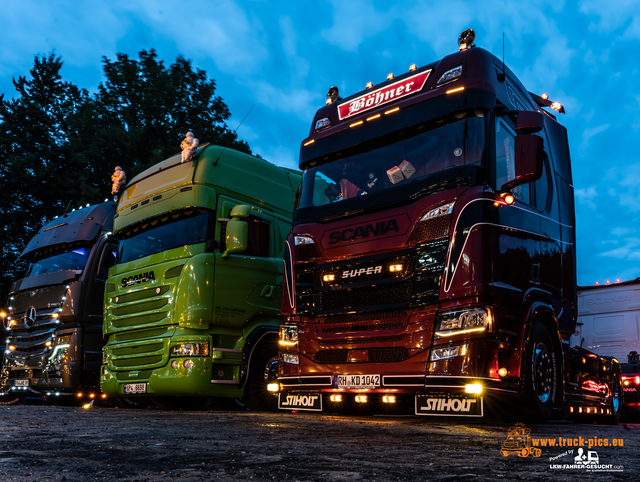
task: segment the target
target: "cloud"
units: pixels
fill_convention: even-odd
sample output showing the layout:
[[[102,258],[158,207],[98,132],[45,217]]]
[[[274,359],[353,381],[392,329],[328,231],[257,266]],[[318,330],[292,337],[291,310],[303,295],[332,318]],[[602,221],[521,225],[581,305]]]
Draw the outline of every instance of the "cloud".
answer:
[[[330,0],[333,10],[333,24],[330,28],[322,30],[320,34],[323,40],[329,44],[334,45],[346,51],[356,52],[365,39],[369,38],[381,32],[389,26],[394,16],[376,9],[369,0]]]
[[[293,169],[298,169],[298,151],[290,148],[292,147],[281,145],[261,145],[257,144],[253,147],[253,151],[260,154],[266,160],[276,165]]]
[[[597,126],[590,128],[588,128],[583,131],[582,137],[582,141],[580,149],[587,149],[592,138],[597,135],[609,129],[610,124],[605,124]]]
[[[290,114],[305,122],[310,123],[318,107],[323,105],[323,100],[321,95],[317,92],[313,92],[305,89],[292,87],[281,87],[270,83],[264,80],[257,81],[248,81],[242,82],[245,87],[250,90],[257,101],[270,109],[281,113]]]
[[[596,186],[590,186],[585,189],[575,189],[574,194],[577,199],[578,203],[585,205],[591,209],[596,210],[597,206],[594,200],[597,196]]]
[[[598,254],[603,257],[611,257],[619,259],[634,260],[640,260],[640,251],[637,249],[640,244],[640,238],[627,238],[622,241],[626,244],[618,248]]]

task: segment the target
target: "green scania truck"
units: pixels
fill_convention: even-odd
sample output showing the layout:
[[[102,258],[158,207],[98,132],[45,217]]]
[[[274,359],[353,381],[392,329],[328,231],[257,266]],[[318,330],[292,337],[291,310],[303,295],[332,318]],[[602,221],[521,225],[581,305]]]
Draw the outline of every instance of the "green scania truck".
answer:
[[[105,310],[103,333],[106,340],[101,371],[101,389],[106,395],[131,402],[151,397],[167,400],[243,398],[246,405],[254,409],[273,409],[277,400],[267,391],[267,383],[276,379],[285,240],[290,230],[301,173],[274,165],[261,159],[217,146],[202,146],[185,162],[178,154],[139,174],[127,185],[117,205],[114,223],[114,235],[120,242],[115,266],[110,269],[105,292]]]

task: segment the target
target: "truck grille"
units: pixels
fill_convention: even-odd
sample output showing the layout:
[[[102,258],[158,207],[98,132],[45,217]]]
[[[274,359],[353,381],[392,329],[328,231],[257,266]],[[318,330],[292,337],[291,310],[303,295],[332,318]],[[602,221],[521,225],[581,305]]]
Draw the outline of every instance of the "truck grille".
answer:
[[[373,337],[353,338],[333,339],[325,340],[319,340],[320,345],[342,345],[357,344],[370,343],[391,342],[400,341],[404,339],[404,335],[396,335],[392,336],[383,336]]]
[[[118,331],[153,327],[170,323],[171,297],[167,295],[172,286],[166,285],[158,287],[149,287],[109,298],[109,303],[107,307],[109,331],[120,332]]]
[[[111,371],[154,369],[163,366],[168,362],[169,356],[169,348],[170,338],[165,338],[160,340],[144,340],[125,342],[119,343],[115,345],[107,345],[108,364]]]
[[[396,256],[380,260],[374,260],[343,265],[325,269],[319,269],[315,271],[316,276],[315,285],[320,286],[324,285],[323,278],[326,275],[334,275],[336,282],[331,284],[338,284],[343,285],[359,282],[376,280],[388,278],[401,278],[414,269],[416,258],[416,253],[411,253],[407,255]],[[403,266],[402,271],[396,273],[390,274],[390,266],[399,264]]]
[[[12,345],[16,347],[11,353],[11,357],[26,360],[41,356],[46,352],[48,348],[45,344],[49,341],[53,341],[53,335],[59,325],[58,320],[52,317],[55,311],[54,307],[46,309],[37,310],[35,319],[26,326],[24,322],[24,312],[13,313],[12,318],[18,322],[18,325],[11,329],[10,335],[7,340],[7,345]]]
[[[368,356],[369,362],[376,363],[387,363],[400,362],[409,358],[409,351],[404,347],[384,347],[382,348],[372,348],[368,349]],[[317,363],[324,364],[343,364],[347,363],[349,350],[343,349],[341,350],[320,350],[315,354],[314,359]]]
[[[377,321],[366,323],[357,323],[351,324],[347,323],[328,325],[322,325],[317,329],[321,333],[343,333],[365,331],[372,331],[394,329],[400,329],[406,327],[407,323],[406,320],[391,320],[387,321]]]
[[[418,223],[411,235],[409,242],[416,242],[430,240],[448,236],[450,221],[451,223],[451,215],[449,214]]]
[[[358,307],[366,307],[371,306],[404,303],[408,302],[410,298],[413,283],[412,279],[401,283],[375,286],[323,292],[318,295],[318,306],[320,310],[327,310],[350,309]]]

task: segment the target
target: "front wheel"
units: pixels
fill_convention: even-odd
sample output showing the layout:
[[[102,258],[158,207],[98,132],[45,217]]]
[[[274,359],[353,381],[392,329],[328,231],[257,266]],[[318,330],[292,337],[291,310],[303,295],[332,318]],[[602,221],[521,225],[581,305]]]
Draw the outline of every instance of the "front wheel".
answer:
[[[245,388],[245,395],[243,399],[244,405],[251,410],[273,411],[277,410],[277,394],[268,391],[267,387],[269,383],[276,383],[277,379],[278,357],[278,349],[277,342],[271,341],[266,341],[257,347],[251,357],[247,382]]]
[[[545,422],[551,417],[558,390],[558,355],[548,330],[540,321],[534,321],[529,338],[529,345],[525,360],[525,379],[524,394],[528,418],[535,422]]]

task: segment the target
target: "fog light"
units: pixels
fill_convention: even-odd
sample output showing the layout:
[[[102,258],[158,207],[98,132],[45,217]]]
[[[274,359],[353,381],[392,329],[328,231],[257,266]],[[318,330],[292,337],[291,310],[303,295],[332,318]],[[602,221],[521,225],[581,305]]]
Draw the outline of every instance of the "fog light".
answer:
[[[570,413],[573,413],[574,411],[574,407],[570,407]]]
[[[501,377],[506,377],[508,373],[507,369],[505,368],[500,368],[498,371],[498,375]]]
[[[178,365],[178,363],[175,359],[173,362],[172,360],[171,366],[173,369],[177,369]]]
[[[188,369],[192,368],[194,364],[192,360],[185,360],[183,364],[184,368]]]
[[[479,383],[475,383],[471,384],[466,384],[465,387],[465,391],[466,393],[477,394],[481,394],[483,389],[482,385]]]
[[[267,390],[271,392],[276,392],[279,390],[279,386],[278,383],[269,383],[267,386]]]
[[[342,402],[342,395],[340,394],[333,394],[331,395],[330,396],[330,401],[333,402]]]
[[[77,395],[78,398],[80,398],[84,395],[80,392],[78,392]]]
[[[579,413],[582,413],[582,407],[579,407]]]
[[[102,394],[101,397],[102,399],[106,399],[107,398],[107,394]]]
[[[358,403],[367,403],[367,395],[358,395],[355,397],[355,401]]]
[[[389,267],[389,271],[393,272],[397,272],[402,271],[403,267],[403,265],[401,264],[397,264],[393,265],[390,265]]]
[[[396,403],[396,396],[392,395],[384,395],[382,399],[383,403],[387,403],[391,404]]]
[[[335,280],[335,275],[331,274],[328,274],[323,276],[323,281],[326,282],[330,282]]]

